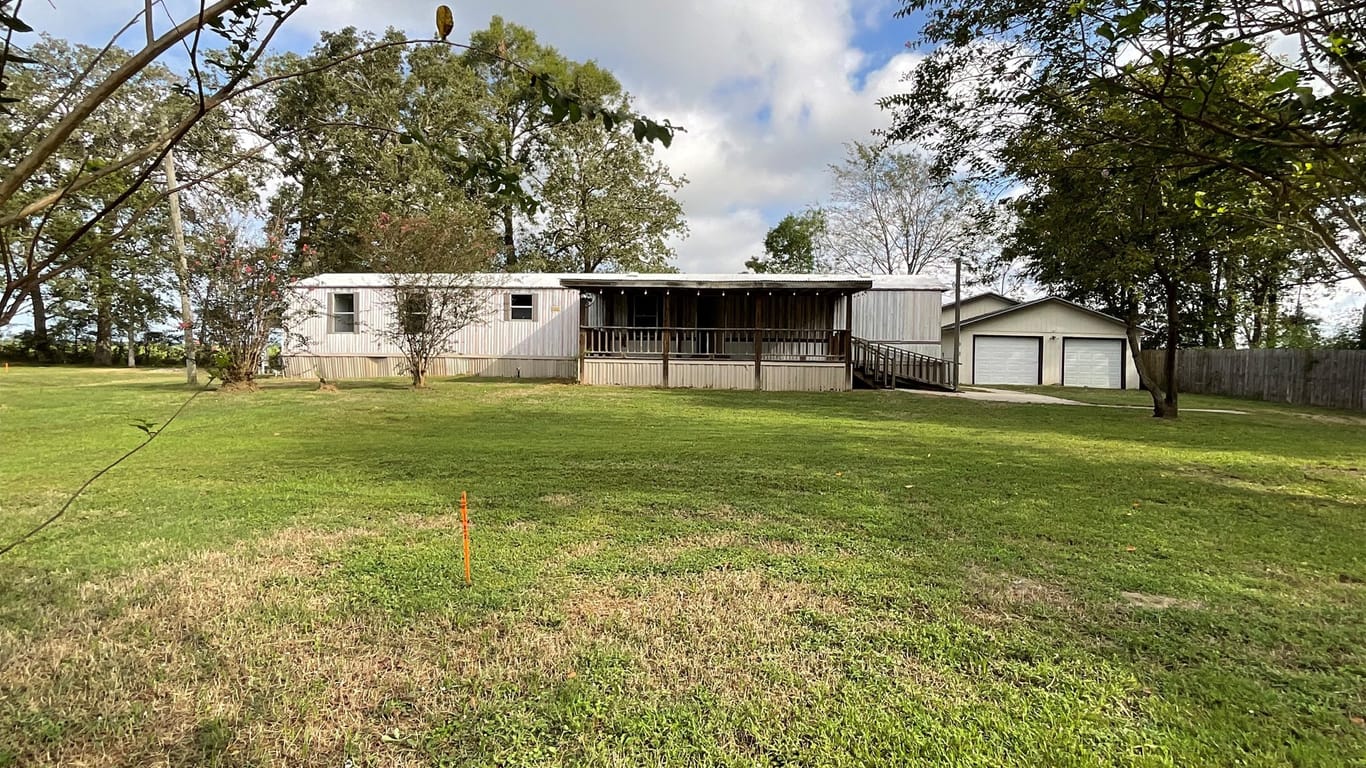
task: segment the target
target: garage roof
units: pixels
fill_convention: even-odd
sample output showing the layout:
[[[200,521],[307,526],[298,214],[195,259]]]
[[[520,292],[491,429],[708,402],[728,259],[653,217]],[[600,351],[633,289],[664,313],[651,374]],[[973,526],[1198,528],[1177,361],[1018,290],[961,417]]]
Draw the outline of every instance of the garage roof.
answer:
[[[965,327],[980,322],[1024,310],[1050,302],[1062,304],[1068,307],[1121,326],[1126,326],[1125,321],[1116,317],[1087,307],[1072,301],[1056,296],[1047,296],[1042,298],[1018,304],[992,312],[963,319],[959,325]],[[943,324],[943,330],[951,330],[955,327],[954,323]],[[1149,330],[1140,326],[1140,330]]]

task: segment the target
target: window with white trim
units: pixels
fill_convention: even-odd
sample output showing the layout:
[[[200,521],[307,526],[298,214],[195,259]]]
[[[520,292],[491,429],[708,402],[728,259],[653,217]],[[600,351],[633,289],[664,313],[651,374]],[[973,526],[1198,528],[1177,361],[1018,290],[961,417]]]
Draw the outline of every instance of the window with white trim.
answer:
[[[357,321],[356,304],[356,293],[332,293],[329,298],[329,333],[355,333]]]

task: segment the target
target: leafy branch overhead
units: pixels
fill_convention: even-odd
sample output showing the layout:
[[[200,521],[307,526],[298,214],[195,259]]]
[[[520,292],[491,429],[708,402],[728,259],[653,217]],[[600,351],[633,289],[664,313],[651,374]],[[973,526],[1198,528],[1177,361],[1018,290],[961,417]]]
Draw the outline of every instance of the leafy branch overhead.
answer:
[[[594,122],[610,130],[627,130],[637,143],[669,145],[680,127],[630,111],[628,100],[610,101],[584,91],[581,79],[542,69],[541,63],[518,64],[516,52],[472,39],[467,45],[438,38],[409,40],[396,33],[325,57],[267,56],[267,50],[284,23],[304,5],[304,0],[208,0],[193,14],[138,50],[124,51],[115,44],[142,16],[135,16],[104,47],[62,79],[63,68],[31,67],[31,77],[52,80],[22,96],[11,89],[16,69],[33,62],[40,45],[20,51],[10,40],[32,29],[19,19],[15,0],[0,0],[0,30],[4,35],[4,55],[0,62],[0,95],[10,107],[25,107],[24,123],[6,134],[9,162],[0,181],[0,237],[4,237],[5,280],[0,292],[0,324],[14,319],[44,286],[81,267],[89,257],[137,228],[170,187],[146,195],[165,156],[194,136],[211,132],[229,138],[235,149],[178,186],[183,192],[234,172],[244,161],[290,142],[292,136],[319,124],[306,103],[299,110],[304,119],[286,128],[251,123],[257,117],[269,114],[290,84],[314,76],[339,81],[334,75],[351,64],[403,50],[416,54],[458,50],[511,75],[504,82],[517,88],[522,100],[515,107],[540,127]],[[467,141],[468,131],[431,131],[431,112],[412,121],[377,121],[371,126],[352,123],[348,129],[378,131],[391,141],[428,148],[447,184],[491,201],[491,207],[534,214],[541,206],[525,183],[531,166],[526,151],[502,152],[489,141]],[[190,71],[166,88],[165,99],[139,145],[77,157],[90,121],[102,119],[112,103],[174,46],[186,49]],[[430,92],[451,102],[438,81]],[[221,47],[214,51],[203,38],[208,31]],[[225,115],[223,124],[205,122],[210,114]],[[54,99],[35,99],[41,93],[54,95]],[[281,211],[286,222],[300,220]],[[262,140],[250,147],[249,135]]]

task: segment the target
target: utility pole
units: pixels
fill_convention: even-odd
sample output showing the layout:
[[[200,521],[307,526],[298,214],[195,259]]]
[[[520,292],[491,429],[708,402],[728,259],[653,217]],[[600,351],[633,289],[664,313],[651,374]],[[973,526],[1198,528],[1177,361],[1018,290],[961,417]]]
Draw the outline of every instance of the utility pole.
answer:
[[[954,291],[955,295],[954,310],[954,341],[953,364],[953,389],[958,389],[960,381],[961,353],[961,267],[962,257],[955,257],[955,280]]]
[[[173,148],[166,153],[163,166],[165,175],[173,243],[176,254],[176,269],[179,286],[186,378],[187,385],[197,384],[196,351],[194,336],[194,320],[190,296],[190,279],[179,197]],[[153,0],[145,0],[145,25],[147,41],[150,46],[155,40],[153,20]]]

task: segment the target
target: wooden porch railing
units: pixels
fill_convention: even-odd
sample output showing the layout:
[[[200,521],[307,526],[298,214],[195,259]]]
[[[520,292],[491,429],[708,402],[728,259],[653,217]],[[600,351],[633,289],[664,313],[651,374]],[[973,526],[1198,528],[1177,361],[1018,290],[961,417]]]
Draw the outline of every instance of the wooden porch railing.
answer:
[[[753,361],[757,355],[762,362],[815,362],[840,363],[848,361],[848,335],[846,331],[829,329],[682,328],[676,327],[653,328],[606,326],[583,328],[583,354],[588,358],[633,358],[689,360],[726,360]]]
[[[894,389],[900,380],[926,385],[942,389],[953,389],[953,361],[917,353],[887,344],[871,342],[855,337],[852,341],[852,365],[869,384]]]

